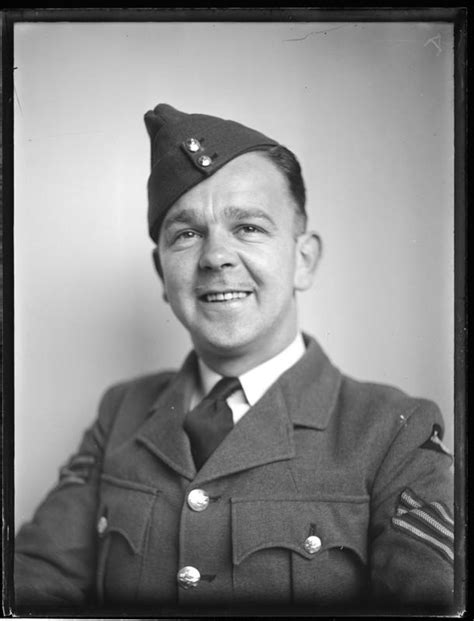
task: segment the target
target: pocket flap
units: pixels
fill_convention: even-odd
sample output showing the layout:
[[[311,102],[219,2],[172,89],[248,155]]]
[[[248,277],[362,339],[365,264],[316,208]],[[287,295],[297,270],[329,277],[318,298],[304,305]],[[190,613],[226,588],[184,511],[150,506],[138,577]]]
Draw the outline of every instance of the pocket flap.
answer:
[[[291,550],[308,559],[317,558],[320,553],[331,548],[351,548],[365,564],[367,557],[367,531],[369,515],[368,497],[351,497],[332,499],[304,499],[260,500],[232,499],[232,524],[233,558],[234,564],[238,565],[249,555],[261,549],[279,547]],[[305,545],[309,536],[316,536],[320,545],[316,551]]]
[[[105,475],[101,477],[101,499],[97,527],[100,537],[104,537],[113,532],[120,534],[127,542],[133,552],[137,554],[142,550],[152,508],[157,492],[151,488]]]

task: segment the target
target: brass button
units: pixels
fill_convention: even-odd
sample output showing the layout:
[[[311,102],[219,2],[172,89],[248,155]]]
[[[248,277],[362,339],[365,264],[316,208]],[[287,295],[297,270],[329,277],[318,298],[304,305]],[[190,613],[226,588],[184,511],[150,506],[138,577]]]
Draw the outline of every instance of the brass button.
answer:
[[[185,141],[185,145],[189,152],[196,152],[200,150],[201,146],[200,142],[196,139],[194,138],[190,138]]]
[[[206,155],[203,155],[199,157],[197,161],[198,161],[199,165],[203,167],[207,167],[211,165],[212,161],[211,157],[210,157]]]
[[[101,516],[97,524],[97,530],[99,534],[100,535],[104,534],[108,526],[108,521],[106,517],[105,516]]]
[[[319,551],[322,545],[321,539],[317,536],[308,536],[304,543],[304,547],[306,551],[310,554],[313,554]]]
[[[178,582],[181,587],[185,589],[192,588],[196,587],[200,581],[201,577],[199,570],[192,566],[185,566],[178,571],[177,578]]]
[[[209,496],[204,490],[200,489],[193,489],[188,495],[187,502],[189,507],[194,511],[199,512],[204,511],[208,507],[209,503]]]

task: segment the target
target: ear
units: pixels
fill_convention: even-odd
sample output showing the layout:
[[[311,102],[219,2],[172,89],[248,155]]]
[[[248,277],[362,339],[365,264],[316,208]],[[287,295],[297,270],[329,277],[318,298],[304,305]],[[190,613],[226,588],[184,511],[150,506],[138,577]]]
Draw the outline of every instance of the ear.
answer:
[[[155,247],[152,252],[153,263],[162,283],[163,287],[163,292],[162,296],[164,301],[168,302],[165,285],[162,272],[161,263],[159,255],[159,251],[158,247]]]
[[[312,284],[315,272],[322,253],[322,243],[320,237],[314,232],[310,231],[302,234],[296,239],[296,263],[294,279],[294,288],[299,291],[303,291],[309,288]]]
[[[161,267],[161,263],[159,255],[159,250],[157,245],[153,250],[152,253],[153,262],[156,270],[161,280],[163,280],[163,276]]]

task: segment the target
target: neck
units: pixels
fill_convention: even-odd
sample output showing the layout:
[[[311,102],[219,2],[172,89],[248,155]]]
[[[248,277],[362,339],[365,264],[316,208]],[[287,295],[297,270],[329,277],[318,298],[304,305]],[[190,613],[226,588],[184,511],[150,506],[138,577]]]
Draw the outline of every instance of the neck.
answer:
[[[195,344],[195,349],[198,355],[210,369],[223,376],[238,377],[249,371],[277,355],[292,343],[297,336],[298,330],[296,330],[286,339],[280,343],[275,343],[272,348],[267,351],[260,350],[245,352],[237,352],[233,351],[229,352],[203,350]]]

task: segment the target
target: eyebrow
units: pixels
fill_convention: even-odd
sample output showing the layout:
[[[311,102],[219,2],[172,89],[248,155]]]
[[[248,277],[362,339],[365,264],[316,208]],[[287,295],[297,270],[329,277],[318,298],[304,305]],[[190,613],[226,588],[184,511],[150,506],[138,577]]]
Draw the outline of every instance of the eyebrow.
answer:
[[[259,208],[255,207],[245,207],[229,206],[224,209],[225,214],[231,219],[242,221],[248,218],[264,219],[274,226],[274,222],[270,215],[265,211]]]
[[[164,222],[163,227],[166,229],[176,223],[190,223],[193,219],[193,211],[188,208],[183,208],[171,216],[167,216]]]

